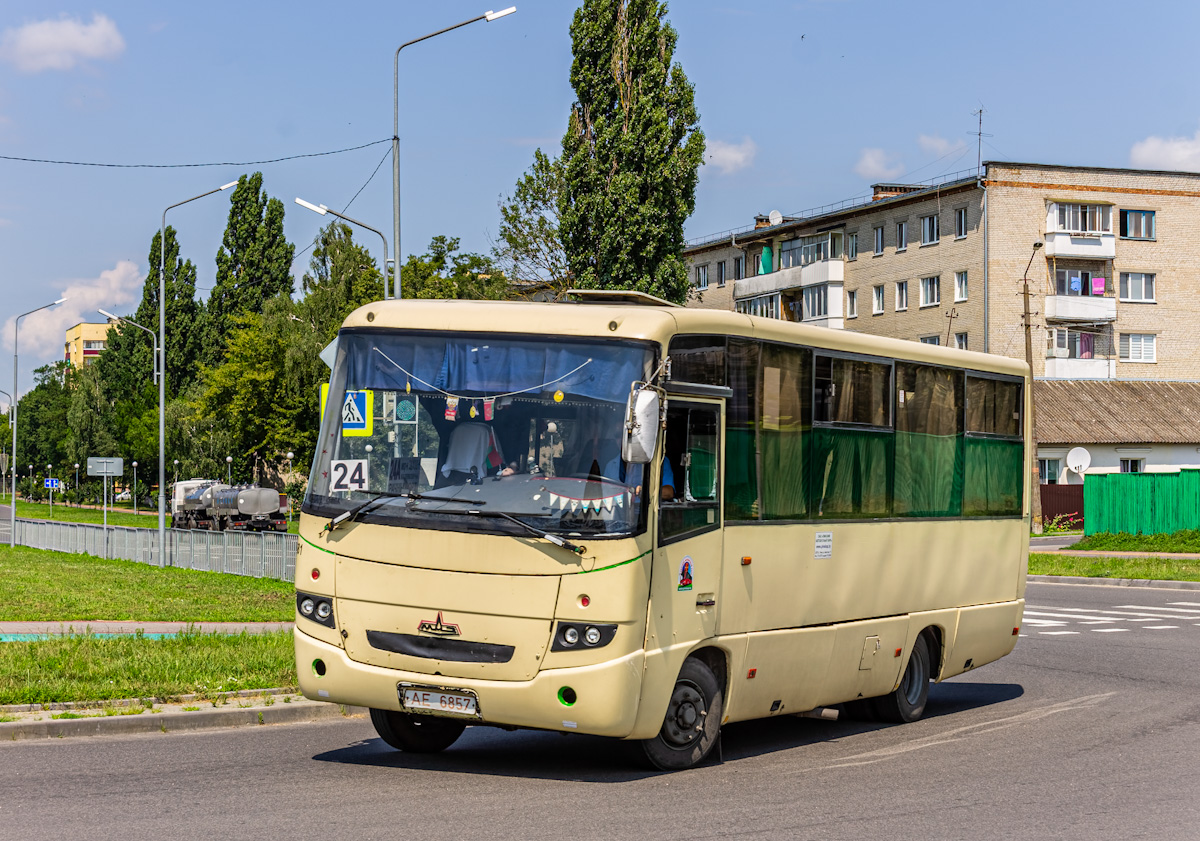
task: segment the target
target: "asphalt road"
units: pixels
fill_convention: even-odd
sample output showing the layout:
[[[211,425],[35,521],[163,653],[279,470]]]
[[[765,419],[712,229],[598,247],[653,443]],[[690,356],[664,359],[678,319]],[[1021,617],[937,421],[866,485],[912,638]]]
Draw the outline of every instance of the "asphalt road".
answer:
[[[926,719],[902,726],[782,718],[727,727],[723,761],[671,776],[632,769],[622,744],[587,737],[471,728],[446,754],[424,757],[393,752],[381,743],[366,720],[159,735],[55,740],[0,745],[0,839],[193,838],[516,839],[668,838],[841,839],[1196,839],[1200,832],[1200,594],[1177,590],[1045,584],[1030,584],[1028,617],[1015,653],[1006,659],[933,687]]]

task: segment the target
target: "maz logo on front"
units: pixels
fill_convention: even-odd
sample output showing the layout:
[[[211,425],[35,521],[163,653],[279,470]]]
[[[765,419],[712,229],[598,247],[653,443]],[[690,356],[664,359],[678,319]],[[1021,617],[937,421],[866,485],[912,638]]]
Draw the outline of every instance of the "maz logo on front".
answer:
[[[440,636],[457,636],[462,634],[458,625],[444,622],[442,613],[440,610],[437,615],[436,621],[423,620],[418,624],[418,633],[428,633]]]

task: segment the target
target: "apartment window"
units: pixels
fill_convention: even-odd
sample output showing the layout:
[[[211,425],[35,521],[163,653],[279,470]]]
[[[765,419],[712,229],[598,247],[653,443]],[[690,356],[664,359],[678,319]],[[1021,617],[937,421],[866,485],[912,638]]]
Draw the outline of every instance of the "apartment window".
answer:
[[[736,312],[767,318],[780,319],[782,310],[781,297],[779,293],[750,299],[746,299],[736,302]]]
[[[1131,362],[1156,362],[1156,336],[1152,334],[1129,334],[1121,333],[1119,339],[1119,357],[1122,361]]]
[[[1121,473],[1141,473],[1145,472],[1145,460],[1137,458],[1122,458],[1120,461],[1120,467]]]
[[[905,250],[907,246],[907,222],[898,222],[896,228],[897,241],[896,250],[901,251]]]
[[[921,239],[922,245],[936,244],[939,240],[939,217],[936,215],[921,217]]]
[[[1038,459],[1039,473],[1039,480],[1040,484],[1058,484],[1061,474],[1061,459]]]
[[[873,286],[873,314],[882,314],[884,311],[884,298],[885,294],[883,285]]]
[[[1121,238],[1152,240],[1156,238],[1155,227],[1155,211],[1121,210],[1119,215],[1120,233]]]
[[[921,278],[920,284],[921,306],[931,306],[940,304],[940,276]]]
[[[954,348],[962,350],[969,350],[968,341],[968,332],[959,332],[954,334]]]
[[[83,345],[83,350],[101,350],[105,349],[105,341],[101,340],[84,340]]]
[[[920,337],[920,342],[924,344],[931,345],[940,345],[940,337],[937,335],[930,336]]]
[[[1111,233],[1111,206],[1105,205],[1091,205],[1058,203],[1057,208],[1057,230],[1081,234],[1088,234]]]
[[[803,288],[803,319],[807,320],[826,317],[828,313],[828,284],[823,284]]]
[[[802,239],[796,238],[782,243],[780,247],[780,269],[783,269],[801,265],[801,259]]]
[[[857,318],[857,290],[847,292],[846,314],[847,318]]]
[[[1090,332],[1060,328],[1052,328],[1047,330],[1047,358],[1080,359],[1112,358],[1111,336],[1106,332]]]
[[[960,208],[955,210],[955,235],[956,239],[966,238],[967,233],[967,208]]]
[[[698,289],[703,290],[708,289],[708,266],[706,265],[696,267],[696,285]]]
[[[745,255],[740,255],[735,257],[733,262],[734,278],[735,280],[739,280],[745,277]]]
[[[1151,273],[1133,273],[1121,272],[1119,281],[1120,297],[1121,301],[1140,302],[1155,302],[1155,275]]]
[[[884,250],[884,228],[881,226],[874,228],[874,255],[882,255]]]
[[[896,298],[895,309],[898,311],[906,310],[908,305],[908,281],[901,281],[896,283]]]
[[[1065,269],[1056,269],[1056,294],[1062,296],[1104,296],[1107,291],[1107,279],[1100,276],[1094,276],[1088,271]]]
[[[955,272],[955,302],[968,300],[968,271]]]
[[[846,243],[846,256],[848,260],[853,260],[857,258],[858,248],[858,233],[847,234]]]
[[[726,264],[724,260],[717,263],[717,276],[718,286],[722,287],[726,285]]]

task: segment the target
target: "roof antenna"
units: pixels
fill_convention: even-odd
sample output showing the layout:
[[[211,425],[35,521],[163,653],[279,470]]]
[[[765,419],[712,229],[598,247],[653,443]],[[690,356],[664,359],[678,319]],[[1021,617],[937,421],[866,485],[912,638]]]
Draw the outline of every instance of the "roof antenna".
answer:
[[[978,116],[978,128],[977,132],[969,133],[977,135],[977,181],[981,176],[981,156],[982,138],[995,136],[991,134],[982,132],[982,119],[985,109],[981,102],[978,111],[972,112],[972,116]]]

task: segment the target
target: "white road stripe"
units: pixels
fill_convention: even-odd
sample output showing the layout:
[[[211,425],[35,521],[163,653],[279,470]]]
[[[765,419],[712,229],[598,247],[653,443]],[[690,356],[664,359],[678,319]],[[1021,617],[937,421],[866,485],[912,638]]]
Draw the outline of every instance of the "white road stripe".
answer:
[[[1171,605],[1187,606],[1191,606],[1195,607],[1200,608],[1200,603],[1196,602],[1172,602]]]
[[[1172,625],[1162,625],[1158,626],[1141,626],[1147,629],[1176,629],[1180,626]]]
[[[1116,608],[1137,609],[1146,609],[1154,611],[1168,611],[1185,614],[1193,614],[1200,613],[1200,608],[1189,608],[1161,606],[1153,607],[1142,605],[1117,605]]]
[[[1179,618],[1175,616],[1163,616],[1161,611],[1136,611],[1105,609],[1060,608],[1056,607],[1051,608],[1036,606],[1033,611],[1034,615],[1043,614],[1049,611],[1061,612],[1056,615],[1075,616],[1093,618],[1100,615],[1125,616],[1139,616],[1153,619]]]
[[[1118,632],[1122,632],[1130,630],[1129,628],[1106,628],[1102,629],[1092,629],[1093,632],[1102,633]]]
[[[1062,626],[1068,624],[1065,622],[1048,620],[1031,618],[1026,615],[1023,620],[1024,624],[1036,626]]]
[[[1041,635],[1079,635],[1081,632],[1071,631],[1042,631],[1038,633]]]

